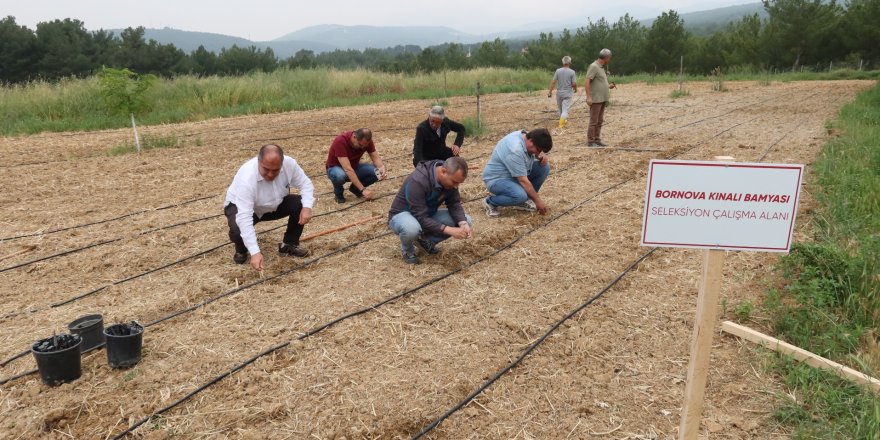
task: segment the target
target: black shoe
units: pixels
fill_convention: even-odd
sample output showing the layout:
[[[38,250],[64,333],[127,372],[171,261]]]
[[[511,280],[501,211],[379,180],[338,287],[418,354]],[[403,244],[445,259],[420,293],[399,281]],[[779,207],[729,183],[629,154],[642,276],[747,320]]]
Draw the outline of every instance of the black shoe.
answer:
[[[608,145],[600,140],[593,142],[596,144],[600,147],[607,147]]]
[[[248,258],[248,253],[246,252],[242,253],[236,252],[235,253],[233,257],[233,262],[240,265],[246,263]]]
[[[403,252],[403,258],[406,263],[409,264],[417,265],[421,263],[421,260],[413,253],[407,253]]]
[[[362,190],[359,189],[352,184],[350,184],[348,190],[358,198],[363,198],[364,196]]]
[[[336,203],[341,204],[346,202],[344,195],[334,195]]]
[[[433,242],[427,239],[419,238],[416,243],[427,253],[432,255],[439,253],[439,250]]]
[[[305,257],[311,254],[310,252],[304,248],[298,245],[289,244],[285,243],[280,243],[278,250],[280,254],[285,254],[294,256],[299,257]]]

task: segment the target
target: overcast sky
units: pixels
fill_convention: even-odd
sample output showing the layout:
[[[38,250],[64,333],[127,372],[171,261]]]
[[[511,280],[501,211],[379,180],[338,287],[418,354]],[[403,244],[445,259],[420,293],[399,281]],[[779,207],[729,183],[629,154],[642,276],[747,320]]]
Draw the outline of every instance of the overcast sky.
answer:
[[[473,34],[503,31],[530,30],[547,25],[585,23],[588,17],[595,19],[605,17],[612,21],[627,12],[639,19],[655,17],[662,10],[674,9],[680,12],[690,12],[753,2],[755,0],[666,0],[659,2],[643,0],[595,1],[563,0],[431,0],[427,1],[409,0],[308,0],[251,0],[245,1],[201,0],[0,0],[0,15],[16,17],[16,23],[35,29],[37,22],[68,18],[81,19],[89,30],[135,27],[140,25],[150,28],[169,27],[184,30],[226,34],[258,41],[271,40],[293,31],[318,24],[397,26],[442,25]]]

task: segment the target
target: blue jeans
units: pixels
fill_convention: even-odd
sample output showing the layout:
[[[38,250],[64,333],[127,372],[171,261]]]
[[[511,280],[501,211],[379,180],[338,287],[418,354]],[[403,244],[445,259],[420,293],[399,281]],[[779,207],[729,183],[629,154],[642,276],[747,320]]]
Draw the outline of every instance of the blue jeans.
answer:
[[[403,253],[414,253],[414,243],[419,238],[422,233],[422,227],[414,216],[409,211],[404,211],[395,215],[390,219],[389,224],[390,229],[399,236],[401,243],[401,248]],[[439,209],[431,218],[436,221],[451,227],[457,227],[458,225],[449,213],[448,209]],[[447,234],[439,235],[425,234],[425,238],[436,244],[450,238]],[[466,219],[469,225],[472,225],[472,220],[470,216],[466,214]]]
[[[344,192],[343,184],[350,180],[341,166],[335,166],[327,169],[327,176],[333,184],[333,188],[334,194],[338,197],[342,197]],[[378,177],[376,175],[376,169],[374,165],[364,163],[358,165],[355,169],[355,173],[365,188],[378,181]]]
[[[488,189],[493,195],[488,198],[488,203],[493,206],[509,206],[522,204],[528,200],[528,195],[516,178],[511,178],[495,181]],[[550,173],[550,165],[541,165],[539,161],[535,161],[527,177],[537,193]]]

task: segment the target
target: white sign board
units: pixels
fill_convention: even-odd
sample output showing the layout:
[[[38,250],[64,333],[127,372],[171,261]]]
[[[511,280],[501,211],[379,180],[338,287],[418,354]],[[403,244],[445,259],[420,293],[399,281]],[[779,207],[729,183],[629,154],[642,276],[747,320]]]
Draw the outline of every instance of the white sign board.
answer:
[[[803,165],[688,161],[652,160],[649,169],[642,239],[642,246],[787,252],[790,247],[803,173]]]

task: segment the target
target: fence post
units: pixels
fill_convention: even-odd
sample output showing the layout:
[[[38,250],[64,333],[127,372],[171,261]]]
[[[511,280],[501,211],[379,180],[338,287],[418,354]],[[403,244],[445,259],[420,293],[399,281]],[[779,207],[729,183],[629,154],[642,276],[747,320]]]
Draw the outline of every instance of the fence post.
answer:
[[[476,94],[477,116],[476,120],[477,126],[479,129],[481,126],[481,113],[480,92],[481,92],[480,87],[480,82],[478,81],[476,85]]]
[[[448,91],[447,75],[447,71],[445,68],[443,72],[444,86],[444,96],[447,97],[449,96]]]
[[[833,62],[834,61],[829,61],[829,73],[832,72]]]
[[[863,65],[863,59],[860,59],[859,65],[859,69],[857,70],[862,71]]]
[[[138,132],[136,126],[134,115],[132,112],[130,115],[135,140],[136,152],[140,152],[141,149]]]

